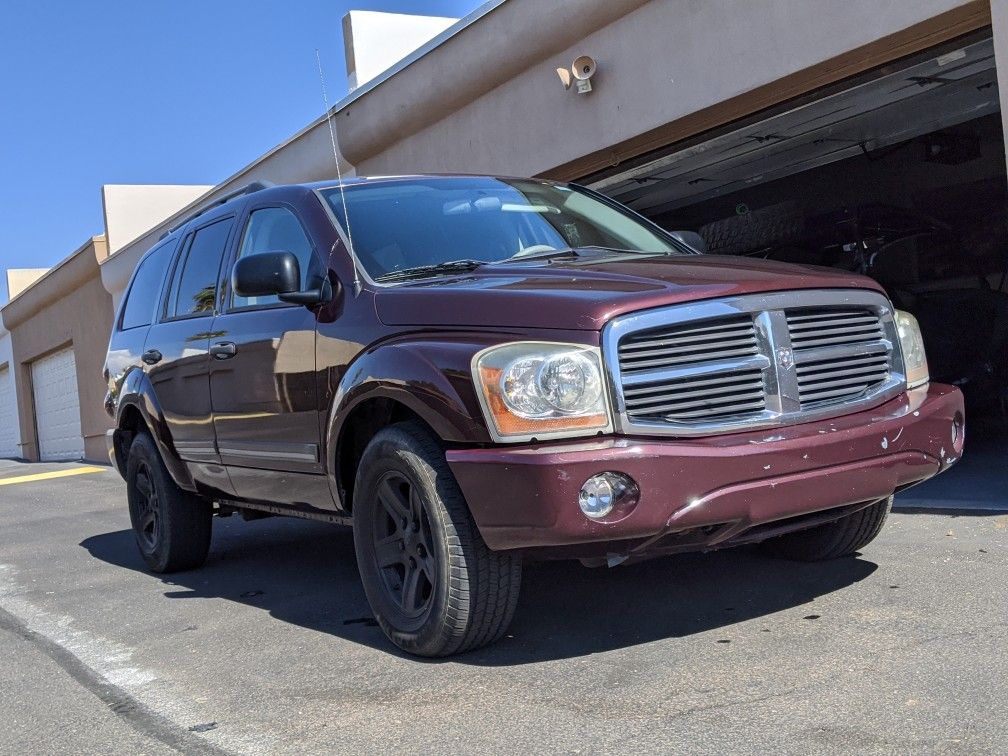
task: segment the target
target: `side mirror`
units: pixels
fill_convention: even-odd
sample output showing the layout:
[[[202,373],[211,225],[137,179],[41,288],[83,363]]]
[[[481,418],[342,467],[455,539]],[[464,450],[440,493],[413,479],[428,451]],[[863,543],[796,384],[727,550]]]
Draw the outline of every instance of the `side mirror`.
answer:
[[[282,301],[309,307],[331,301],[333,294],[332,285],[326,280],[320,280],[317,287],[302,291],[299,263],[295,255],[289,252],[267,252],[240,258],[236,263],[232,272],[232,288],[237,295],[243,297],[276,296]]]
[[[704,238],[694,231],[679,230],[669,232],[674,239],[695,252],[702,254],[708,254],[708,246]]]
[[[254,297],[291,294],[299,291],[301,278],[298,260],[295,255],[289,252],[268,252],[242,257],[236,263],[232,272],[232,288],[237,295],[243,297]]]

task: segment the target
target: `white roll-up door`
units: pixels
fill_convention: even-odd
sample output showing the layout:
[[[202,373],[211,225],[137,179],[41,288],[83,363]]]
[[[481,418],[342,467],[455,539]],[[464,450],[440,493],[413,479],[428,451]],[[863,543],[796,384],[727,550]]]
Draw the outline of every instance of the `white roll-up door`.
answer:
[[[74,460],[83,458],[84,448],[81,427],[79,397],[77,385],[75,359],[73,349],[67,349],[32,362],[32,378],[40,460],[45,461]]]
[[[18,446],[18,433],[16,399],[13,374],[9,366],[3,365],[0,369],[0,458],[18,457],[20,453]]]

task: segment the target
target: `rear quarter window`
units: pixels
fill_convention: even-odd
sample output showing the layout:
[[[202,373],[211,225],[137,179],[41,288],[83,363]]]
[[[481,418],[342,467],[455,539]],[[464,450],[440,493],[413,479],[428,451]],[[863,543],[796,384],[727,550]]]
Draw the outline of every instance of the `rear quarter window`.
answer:
[[[218,220],[197,230],[194,234],[188,248],[179,264],[181,272],[173,286],[168,312],[169,318],[211,315],[214,311],[220,267],[234,217]]]
[[[142,260],[135,274],[123,308],[120,324],[120,330],[128,330],[150,325],[153,320],[160,291],[165,278],[167,269],[178,240],[172,240],[153,250]]]

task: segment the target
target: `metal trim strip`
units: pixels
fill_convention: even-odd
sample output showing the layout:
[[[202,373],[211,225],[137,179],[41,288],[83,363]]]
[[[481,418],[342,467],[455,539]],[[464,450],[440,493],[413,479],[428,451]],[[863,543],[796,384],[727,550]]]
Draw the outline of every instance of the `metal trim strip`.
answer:
[[[287,444],[248,444],[229,442],[229,446],[219,448],[220,456],[238,457],[259,460],[293,461],[314,463],[318,461],[318,446],[313,444],[299,444],[295,443]]]

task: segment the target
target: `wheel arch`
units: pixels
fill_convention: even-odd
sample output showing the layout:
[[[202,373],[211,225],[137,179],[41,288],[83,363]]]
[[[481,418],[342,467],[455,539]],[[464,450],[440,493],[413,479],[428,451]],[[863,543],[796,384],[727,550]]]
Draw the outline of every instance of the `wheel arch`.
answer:
[[[380,430],[394,424],[411,421],[421,425],[437,436],[435,429],[415,411],[398,399],[385,396],[373,396],[356,404],[349,413],[337,441],[334,464],[338,492],[344,509],[348,512],[352,511],[353,490],[358,465],[368,444]]]
[[[391,423],[412,420],[419,422],[446,445],[488,444],[490,440],[469,375],[471,357],[486,344],[468,339],[448,340],[401,341],[379,347],[362,355],[345,372],[335,395],[329,417],[326,439],[328,477],[334,498],[346,512],[351,510],[353,482],[357,464],[367,444],[382,427]]]
[[[196,486],[185,464],[177,454],[163,411],[146,374],[139,370],[134,370],[127,376],[117,403],[114,438],[116,462],[121,472],[125,472],[129,446],[137,433],[146,432],[152,438],[159,453],[174,482],[183,490],[195,492]]]

